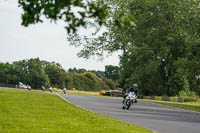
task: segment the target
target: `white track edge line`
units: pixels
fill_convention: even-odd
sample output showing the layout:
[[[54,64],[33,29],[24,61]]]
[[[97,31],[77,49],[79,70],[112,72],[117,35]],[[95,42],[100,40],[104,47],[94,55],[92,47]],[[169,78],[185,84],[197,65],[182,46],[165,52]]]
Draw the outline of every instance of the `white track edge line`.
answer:
[[[79,108],[86,110],[95,114],[98,114],[88,109],[82,107],[78,105],[73,104],[65,98],[60,95],[57,93],[55,94],[64,100],[72,105],[74,105]]]

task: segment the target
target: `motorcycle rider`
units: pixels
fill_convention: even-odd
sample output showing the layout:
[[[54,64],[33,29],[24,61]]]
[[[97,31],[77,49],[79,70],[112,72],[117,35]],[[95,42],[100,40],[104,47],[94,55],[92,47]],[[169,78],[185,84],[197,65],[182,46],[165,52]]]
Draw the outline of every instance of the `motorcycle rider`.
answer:
[[[133,87],[132,87],[128,89],[123,97],[123,104],[126,97],[127,97],[130,92],[134,92],[136,96],[135,103],[137,103],[137,98],[139,93],[137,84],[133,84]]]
[[[63,93],[66,94],[66,88],[64,86],[63,91]]]

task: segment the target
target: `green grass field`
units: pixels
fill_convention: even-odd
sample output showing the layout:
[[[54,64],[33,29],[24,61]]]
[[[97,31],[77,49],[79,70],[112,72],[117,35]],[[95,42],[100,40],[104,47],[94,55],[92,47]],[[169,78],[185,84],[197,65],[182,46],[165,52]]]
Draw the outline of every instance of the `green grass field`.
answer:
[[[107,117],[84,110],[68,103],[62,99],[55,95],[39,92],[41,91],[34,91],[11,89],[6,89],[0,88],[0,133],[152,133],[152,131],[130,124],[123,122],[113,118]]]
[[[182,103],[172,102],[164,101],[152,100],[140,99],[140,101],[144,101],[156,103],[165,105],[169,106],[176,107],[184,109],[191,110],[195,111],[200,112],[200,102],[188,102]]]

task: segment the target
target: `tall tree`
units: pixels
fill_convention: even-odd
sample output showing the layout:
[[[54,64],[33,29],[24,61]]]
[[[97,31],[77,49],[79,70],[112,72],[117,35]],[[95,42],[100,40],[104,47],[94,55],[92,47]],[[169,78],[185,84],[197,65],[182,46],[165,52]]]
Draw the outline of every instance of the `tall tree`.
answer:
[[[109,54],[117,50],[123,50],[120,66],[121,66],[121,85],[125,87],[130,85],[135,82],[139,84],[139,86],[145,94],[171,95],[175,95],[187,85],[192,90],[194,90],[199,93],[200,88],[199,83],[199,63],[200,55],[199,57],[200,37],[200,15],[199,0],[194,0],[190,1],[186,0],[142,0],[129,0],[123,3],[119,0],[109,0],[114,9],[110,11],[111,15],[107,22],[107,31],[97,38],[84,38],[85,42],[81,42],[84,48],[79,54],[80,57],[88,58],[94,55],[102,56],[106,50]],[[131,18],[135,20],[135,25],[124,24],[123,26],[116,25],[113,19],[118,16],[122,19]],[[72,37],[72,42],[77,41]],[[80,37],[77,42],[80,44]]]
[[[131,33],[132,37],[130,42],[133,42],[128,49],[127,54],[123,56],[123,60],[121,60],[121,66],[124,67],[123,71],[128,74],[123,78],[124,82],[127,80],[131,80],[128,82],[139,82],[142,89],[148,89],[144,92],[147,94],[153,94],[151,93],[160,94],[175,95],[186,86],[185,84],[187,83],[191,90],[196,90],[196,92],[199,92],[199,83],[197,78],[195,77],[199,75],[198,67],[199,69],[198,63],[200,58],[198,49],[199,49],[200,34],[199,33],[199,24],[200,20],[198,15],[200,11],[199,6],[199,0],[190,1],[184,0],[176,0],[178,1],[168,0],[163,1],[159,0],[134,0],[130,5],[132,14],[137,18],[136,27]],[[192,67],[189,70],[189,66],[194,66]],[[134,73],[130,75],[127,73]]]
[[[17,82],[22,82],[29,85],[33,88],[37,88],[36,89],[41,88],[41,86],[46,86],[46,88],[49,84],[49,80],[48,76],[45,72],[42,66],[42,62],[38,59],[40,58],[34,58],[36,59],[31,59],[27,60],[17,61],[13,63],[13,67],[16,73],[17,78]]]
[[[49,86],[50,81],[49,80],[48,76],[45,72],[45,71],[42,66],[42,62],[38,59],[40,58],[35,58],[37,59],[30,59],[27,61],[27,65],[25,69],[28,69],[26,70],[27,72],[27,78],[26,80],[27,84],[31,85],[31,87],[36,88],[41,88],[41,86],[45,86],[45,87]]]
[[[65,77],[66,73],[65,71],[60,64],[53,62],[42,61],[42,65],[46,74],[47,74],[50,81],[51,86],[59,88],[61,88],[65,87]]]
[[[0,83],[7,84],[15,84],[17,83],[19,79],[17,75],[17,72],[14,65],[13,64],[5,63],[0,63]]]
[[[105,68],[105,78],[111,79],[115,81],[118,81],[119,79],[119,67],[117,66],[110,65],[106,65]]]

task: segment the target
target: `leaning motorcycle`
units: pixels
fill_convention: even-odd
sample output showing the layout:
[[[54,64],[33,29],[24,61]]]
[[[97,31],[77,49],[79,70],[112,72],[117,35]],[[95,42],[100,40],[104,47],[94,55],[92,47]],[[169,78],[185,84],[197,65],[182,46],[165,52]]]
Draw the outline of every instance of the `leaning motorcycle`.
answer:
[[[132,104],[136,101],[136,96],[134,92],[129,92],[127,96],[125,98],[122,103],[123,103],[123,107],[121,108],[126,109],[128,110]]]

